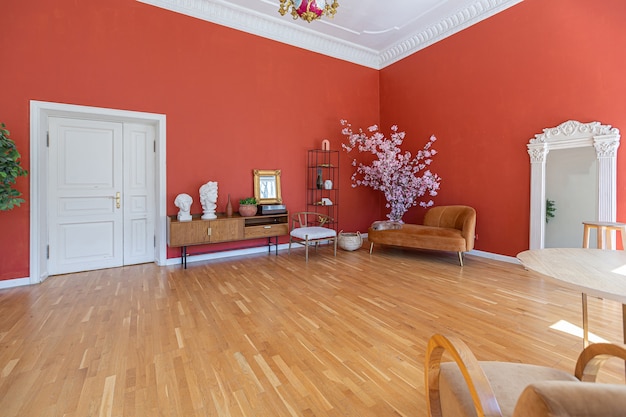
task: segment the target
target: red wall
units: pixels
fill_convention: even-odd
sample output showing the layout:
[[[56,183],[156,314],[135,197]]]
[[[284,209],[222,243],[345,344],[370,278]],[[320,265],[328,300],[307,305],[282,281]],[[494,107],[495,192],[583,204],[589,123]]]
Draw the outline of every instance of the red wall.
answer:
[[[39,100],[167,114],[167,179],[168,213],[175,214],[174,197],[184,191],[196,197],[199,186],[208,180],[219,181],[221,209],[229,192],[234,200],[252,194],[252,168],[282,169],[283,196],[291,212],[304,208],[304,194],[306,149],[317,148],[325,137],[336,150],[342,140],[338,120],[346,117],[356,127],[379,123],[386,133],[392,123],[407,131],[406,145],[417,150],[432,133],[439,137],[436,146],[440,153],[431,168],[444,178],[436,204],[464,203],[478,209],[476,249],[513,256],[528,247],[529,187],[530,165],[525,145],[537,132],[570,119],[587,122],[596,120],[622,129],[626,124],[626,32],[623,27],[626,5],[622,0],[528,0],[380,71],[366,68],[128,0],[98,2],[33,0],[3,4],[0,77],[3,87],[0,120],[7,124],[29,170],[29,100]],[[29,273],[29,202],[10,212],[0,212],[0,280],[26,277]],[[342,152],[340,228],[364,231],[370,222],[385,216],[380,194],[364,188],[350,189],[351,159]],[[618,155],[618,220],[626,221],[624,161]],[[420,221],[424,211],[414,207],[404,220]],[[28,179],[20,179],[18,186],[28,198]],[[193,211],[200,212],[197,199]]]
[[[0,101],[0,121],[5,122],[23,157],[23,165],[29,170],[29,100],[37,100],[158,113],[167,115],[167,186],[168,214],[175,214],[174,197],[182,191],[196,197],[192,212],[201,212],[198,194],[199,186],[210,180],[219,183],[218,209],[223,210],[229,192],[234,201],[253,194],[252,173],[253,168],[282,170],[282,193],[289,210],[296,211],[304,208],[306,149],[321,148],[321,141],[328,137],[334,150],[339,148],[340,117],[364,123],[376,123],[379,116],[379,72],[363,67],[129,0],[108,0],[104,2],[88,2],[76,0],[33,0],[28,2],[12,1],[2,7],[3,28],[0,38],[2,97]],[[29,207],[28,202],[10,212],[0,212],[0,279],[20,278],[29,276]],[[362,229],[378,215],[376,206],[362,210],[354,192],[341,194],[340,226],[345,229]],[[17,187],[29,198],[29,179],[21,179]],[[340,186],[349,189],[349,170],[345,168]],[[169,256],[178,256],[178,250],[172,250]]]
[[[626,33],[624,26],[626,3],[622,0],[605,0],[598,2],[583,0],[526,0],[520,4],[429,47],[381,71],[381,124],[384,128],[397,123],[417,145],[421,146],[431,133],[437,136],[436,148],[440,151],[431,168],[443,177],[440,195],[436,199],[437,204],[463,203],[474,206],[478,212],[476,249],[511,256],[528,248],[530,176],[530,163],[526,148],[528,141],[545,128],[556,126],[567,120],[585,122],[598,121],[624,130],[626,126]],[[625,189],[626,185],[626,164],[623,144],[618,153],[618,221],[626,221]],[[414,208],[404,219],[418,222],[424,212]]]

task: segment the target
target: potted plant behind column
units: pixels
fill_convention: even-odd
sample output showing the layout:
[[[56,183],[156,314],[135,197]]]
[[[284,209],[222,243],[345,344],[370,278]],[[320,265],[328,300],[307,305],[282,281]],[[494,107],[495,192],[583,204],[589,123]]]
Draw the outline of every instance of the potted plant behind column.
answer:
[[[15,143],[9,137],[10,132],[5,127],[5,123],[0,123],[0,211],[7,211],[12,209],[16,206],[20,206],[25,200],[19,197],[23,194],[12,188],[19,176],[25,176],[29,173],[20,166],[20,154],[17,150]]]
[[[244,217],[248,217],[255,216],[257,212],[257,201],[255,197],[250,197],[248,198],[240,199],[239,204],[239,214]]]

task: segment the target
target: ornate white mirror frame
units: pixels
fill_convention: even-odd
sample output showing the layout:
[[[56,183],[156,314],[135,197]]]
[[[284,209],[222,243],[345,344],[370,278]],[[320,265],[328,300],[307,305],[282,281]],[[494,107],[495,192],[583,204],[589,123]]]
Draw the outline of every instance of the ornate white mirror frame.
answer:
[[[544,249],[546,202],[546,159],[550,150],[564,149],[591,146],[595,147],[598,163],[598,219],[588,219],[592,220],[612,222],[616,221],[616,189],[617,175],[616,158],[620,140],[619,130],[608,125],[603,125],[599,122],[582,123],[570,120],[563,123],[557,127],[544,129],[542,134],[537,134],[527,145],[531,166],[530,226],[530,234],[529,249]]]
[[[544,245],[546,222],[546,159],[550,150],[575,148],[586,146],[595,146],[598,163],[598,217],[598,221],[614,222],[617,214],[617,150],[620,138],[619,130],[608,125],[604,125],[599,122],[583,123],[570,120],[552,128],[543,129],[543,133],[537,135],[527,144],[530,163],[530,249],[542,249]]]

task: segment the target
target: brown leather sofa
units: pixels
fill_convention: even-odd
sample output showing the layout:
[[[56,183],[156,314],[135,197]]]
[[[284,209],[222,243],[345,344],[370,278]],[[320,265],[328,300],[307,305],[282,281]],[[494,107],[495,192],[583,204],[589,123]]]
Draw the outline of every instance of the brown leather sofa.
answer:
[[[370,243],[370,255],[373,250],[374,244],[378,244],[411,248],[446,251],[453,251],[458,253],[460,265],[463,266],[463,253],[473,249],[475,236],[476,212],[472,207],[460,205],[453,205],[449,206],[438,206],[429,209],[425,215],[423,225],[382,222],[375,222],[368,230],[368,239]]]

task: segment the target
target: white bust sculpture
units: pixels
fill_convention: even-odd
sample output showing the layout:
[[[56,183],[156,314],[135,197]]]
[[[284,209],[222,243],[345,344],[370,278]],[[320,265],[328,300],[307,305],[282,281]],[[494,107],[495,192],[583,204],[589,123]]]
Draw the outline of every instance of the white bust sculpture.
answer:
[[[203,210],[203,215],[200,217],[203,219],[214,219],[218,217],[215,213],[218,194],[218,183],[216,182],[210,181],[200,187],[200,199]]]
[[[190,213],[190,209],[193,202],[192,196],[184,193],[180,193],[176,198],[174,203],[176,207],[180,209],[176,218],[180,221],[191,221],[192,217]]]

